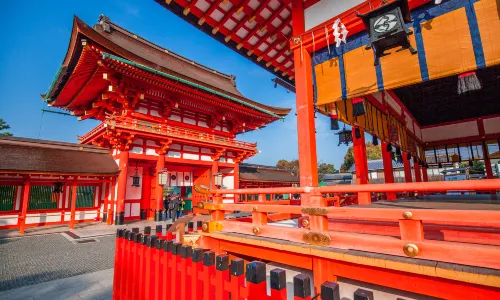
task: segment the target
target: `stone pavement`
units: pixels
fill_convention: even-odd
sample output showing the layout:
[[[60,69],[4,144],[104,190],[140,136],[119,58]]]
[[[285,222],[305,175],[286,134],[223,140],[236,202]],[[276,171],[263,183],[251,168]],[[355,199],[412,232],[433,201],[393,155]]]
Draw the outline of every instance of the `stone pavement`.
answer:
[[[112,299],[113,269],[107,269],[101,271],[89,273],[81,275],[47,282],[11,290],[0,292],[0,299],[7,300],[44,300],[73,299],[77,300],[84,299]]]

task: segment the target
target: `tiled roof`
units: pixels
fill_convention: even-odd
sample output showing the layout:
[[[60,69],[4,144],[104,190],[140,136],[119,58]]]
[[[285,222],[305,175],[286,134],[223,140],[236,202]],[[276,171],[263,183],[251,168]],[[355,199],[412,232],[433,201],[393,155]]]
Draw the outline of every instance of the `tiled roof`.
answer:
[[[118,167],[108,149],[85,145],[14,137],[0,137],[0,172],[37,173],[65,174],[86,175],[117,175],[119,172]]]
[[[281,169],[276,167],[268,166],[256,165],[244,164],[240,164],[240,181],[262,181],[271,182],[269,181],[278,182],[290,182],[299,183],[299,178],[290,174],[287,170]]]
[[[383,170],[384,168],[382,159],[377,159],[379,160],[369,160],[368,163],[368,170],[370,171]],[[403,163],[395,162],[397,161],[392,160],[392,165],[393,169],[403,169],[404,167]],[[353,165],[349,170],[350,173],[354,173],[356,172],[355,165]],[[414,161],[410,160],[410,165],[413,166],[413,162]]]

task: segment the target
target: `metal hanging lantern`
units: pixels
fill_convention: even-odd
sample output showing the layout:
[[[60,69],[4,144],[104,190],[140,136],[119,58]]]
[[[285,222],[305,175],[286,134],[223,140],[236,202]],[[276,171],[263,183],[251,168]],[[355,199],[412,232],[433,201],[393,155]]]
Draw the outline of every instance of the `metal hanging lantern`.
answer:
[[[167,168],[160,170],[158,173],[158,184],[163,186],[168,185],[168,180],[170,172],[166,169]]]
[[[53,193],[61,193],[63,192],[63,188],[64,184],[63,182],[55,182],[54,185]]]
[[[131,176],[133,181],[132,182],[132,186],[135,187],[140,187],[140,177],[138,173],[138,166],[136,162],[135,174],[132,176]]]
[[[409,49],[412,55],[418,52],[411,46],[408,38],[413,32],[407,28],[405,24],[413,22],[412,21],[408,4],[408,0],[397,0],[369,12],[366,14],[357,14],[362,19],[365,26],[368,30],[370,40],[366,47],[366,50],[372,48],[375,54],[375,61],[374,65],[379,65],[379,58],[385,55],[384,51],[400,46],[402,48],[398,51]]]
[[[223,176],[222,173],[218,172],[214,175],[215,186],[216,185],[219,189],[222,185]]]
[[[351,130],[346,130],[345,125],[344,126],[343,130],[342,130],[337,133],[334,134],[339,135],[339,142],[338,146],[340,146],[342,144],[349,145],[349,143],[353,141],[352,132]]]

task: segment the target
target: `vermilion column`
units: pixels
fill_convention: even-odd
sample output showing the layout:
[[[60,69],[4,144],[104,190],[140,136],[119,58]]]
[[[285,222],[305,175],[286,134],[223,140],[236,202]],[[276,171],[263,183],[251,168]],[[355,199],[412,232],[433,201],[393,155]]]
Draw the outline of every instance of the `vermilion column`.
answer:
[[[115,220],[115,225],[121,225],[124,223],[125,201],[127,177],[129,158],[129,151],[121,151],[119,155],[119,167],[120,173],[118,179],[117,186],[118,184],[117,193],[117,206]]]
[[[382,141],[381,145],[382,151],[382,155],[384,171],[385,183],[394,183],[394,176],[392,162],[391,152],[387,150],[387,142]],[[386,193],[387,200],[396,200],[396,194],[394,193]]]
[[[21,203],[21,213],[19,217],[18,222],[21,234],[24,234],[25,232],[26,217],[29,203],[30,188],[30,184],[29,179],[26,179],[22,188]]]
[[[415,181],[418,182],[422,182],[421,169],[420,162],[419,164],[418,160],[414,160],[414,165]]]
[[[116,201],[116,185],[117,181],[116,177],[113,177],[111,181],[110,186],[111,192],[110,199],[108,202],[108,208],[107,221],[107,225],[111,225],[113,223],[113,219]]]
[[[156,168],[157,173],[156,182],[154,183],[156,186],[155,193],[156,193],[155,197],[156,201],[155,216],[155,221],[161,221],[161,214],[163,202],[163,185],[159,185],[159,172],[164,169],[165,163],[165,155],[160,153],[158,157]]]
[[[353,127],[352,129],[354,158],[356,171],[356,184],[369,184],[368,175],[368,168],[365,139],[364,136],[364,132],[360,129],[360,137],[356,139],[355,128]],[[359,192],[358,195],[358,205],[367,205],[371,203],[371,193],[367,192]]]
[[[239,189],[239,162],[235,162],[235,165],[233,170],[234,176],[234,189]],[[235,203],[239,202],[240,195],[235,193],[234,198]]]
[[[312,66],[310,53],[301,47],[297,47],[294,51],[295,80],[296,96],[297,130],[299,141],[298,146],[300,177],[300,186],[318,186],[318,175],[316,146],[313,93]],[[297,37],[305,32],[303,0],[292,0],[292,14],[293,36]],[[301,202],[302,206],[317,205],[321,203],[311,203],[310,195],[307,193],[301,195]]]
[[[407,152],[402,152],[402,156],[404,168],[404,173],[405,181],[406,183],[410,183],[413,182],[412,177],[411,170],[411,166],[409,158],[408,160],[408,156],[409,156]]]
[[[422,167],[422,178],[423,182],[428,182],[428,174],[427,169],[426,167]]]
[[[76,180],[75,180],[72,185],[71,190],[72,190],[71,195],[71,205],[70,224],[70,228],[73,229],[75,228],[75,224],[76,206],[77,188],[77,184]]]

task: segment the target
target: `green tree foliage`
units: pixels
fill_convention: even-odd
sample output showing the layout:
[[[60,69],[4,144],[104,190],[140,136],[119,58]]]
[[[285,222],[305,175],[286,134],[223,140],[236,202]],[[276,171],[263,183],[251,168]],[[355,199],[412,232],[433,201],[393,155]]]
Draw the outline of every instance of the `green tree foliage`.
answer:
[[[3,136],[11,136],[14,135],[10,132],[6,131],[3,131],[11,128],[10,127],[1,117],[0,120],[0,135]]]
[[[287,170],[294,176],[299,176],[299,161],[297,160],[298,159],[289,161],[282,159],[281,160],[280,159],[276,165],[276,167],[278,167],[283,168]]]
[[[373,145],[371,142],[367,142],[369,143],[366,143],[366,148],[368,160],[372,160],[381,159],[382,157],[382,153],[381,148],[378,144],[378,146]],[[352,145],[348,148],[347,152],[344,157],[344,161],[341,166],[341,171],[343,172],[347,172],[354,164],[354,156],[353,147]]]
[[[321,181],[323,180],[325,174],[332,174],[336,172],[336,170],[333,164],[330,164],[322,162],[318,164],[318,180]]]

